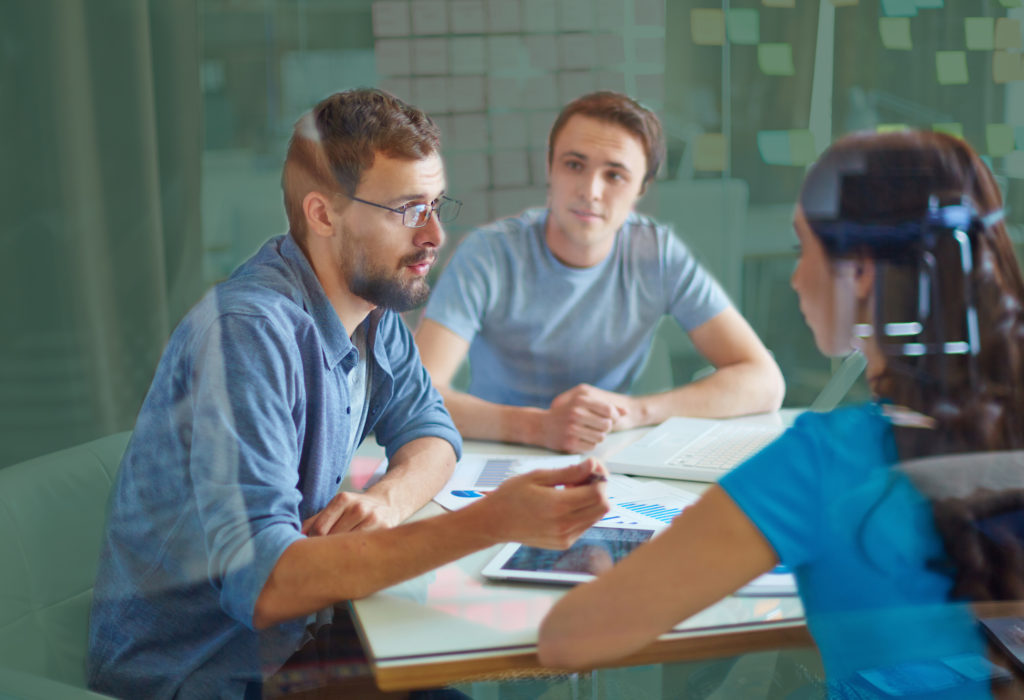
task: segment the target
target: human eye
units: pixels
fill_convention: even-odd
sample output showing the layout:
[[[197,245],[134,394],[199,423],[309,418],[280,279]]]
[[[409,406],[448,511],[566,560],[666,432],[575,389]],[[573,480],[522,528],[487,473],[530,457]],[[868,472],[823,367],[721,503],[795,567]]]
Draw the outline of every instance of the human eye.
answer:
[[[621,171],[609,171],[606,175],[606,177],[609,181],[618,183],[627,181],[627,177]]]
[[[575,172],[580,172],[583,168],[583,164],[581,161],[574,159],[569,159],[564,162],[564,166],[569,170]]]

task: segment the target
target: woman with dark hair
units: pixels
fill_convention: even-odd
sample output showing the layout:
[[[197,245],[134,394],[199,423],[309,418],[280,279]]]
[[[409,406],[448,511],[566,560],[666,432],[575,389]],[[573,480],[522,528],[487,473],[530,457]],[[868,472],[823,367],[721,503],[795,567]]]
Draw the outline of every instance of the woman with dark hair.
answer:
[[[832,691],[878,694],[895,668],[910,692],[987,697],[988,683],[948,685],[964,678],[955,660],[985,652],[984,642],[966,601],[1019,597],[1024,579],[1021,551],[1024,479],[1024,434],[1024,282],[1003,222],[1000,194],[991,173],[965,142],[942,133],[853,134],[831,146],[808,172],[793,217],[801,254],[791,282],[819,350],[832,357],[862,350],[875,401],[822,414],[804,413],[782,437],[726,476],[661,534],[597,580],[574,589],[558,602],[542,625],[538,652],[545,665],[586,667],[636,651],[679,622],[782,562],[794,571],[812,635],[818,644]]]

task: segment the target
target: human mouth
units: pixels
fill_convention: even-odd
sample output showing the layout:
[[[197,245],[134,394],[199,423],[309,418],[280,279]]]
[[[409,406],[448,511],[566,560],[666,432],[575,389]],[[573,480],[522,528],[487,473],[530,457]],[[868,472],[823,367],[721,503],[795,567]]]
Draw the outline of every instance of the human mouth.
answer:
[[[436,256],[428,254],[414,256],[410,261],[406,262],[406,266],[414,275],[421,276],[425,276],[430,270],[436,260]]]
[[[578,218],[587,221],[594,221],[603,220],[603,215],[587,209],[570,209],[571,213]]]

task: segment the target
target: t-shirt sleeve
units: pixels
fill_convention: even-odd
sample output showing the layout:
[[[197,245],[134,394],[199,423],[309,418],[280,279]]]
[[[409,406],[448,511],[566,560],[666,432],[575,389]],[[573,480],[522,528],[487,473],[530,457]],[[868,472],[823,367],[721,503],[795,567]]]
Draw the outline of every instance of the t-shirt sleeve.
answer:
[[[296,372],[289,368],[297,359],[293,341],[275,331],[272,323],[263,318],[238,314],[219,316],[199,338],[190,376],[193,411],[189,474],[205,544],[207,571],[194,573],[207,576],[219,591],[222,608],[237,621],[250,626],[255,603],[273,567],[286,548],[300,537],[298,466],[299,462],[297,429],[291,412],[300,393]]]
[[[466,237],[458,247],[432,290],[424,315],[470,342],[481,329],[487,311],[495,301],[495,295],[501,286],[495,284],[499,272],[496,251],[483,232],[473,232]]]
[[[781,561],[790,566],[797,566],[812,559],[819,547],[825,501],[823,492],[822,463],[827,457],[821,448],[818,433],[825,428],[818,414],[805,413],[798,418],[793,427],[757,454],[722,477],[719,484],[768,540]]]
[[[660,230],[662,254],[661,258],[664,262],[663,280],[666,288],[665,295],[668,302],[668,311],[688,333],[720,313],[732,305],[727,295],[718,282],[696,259],[684,243],[668,227]]]

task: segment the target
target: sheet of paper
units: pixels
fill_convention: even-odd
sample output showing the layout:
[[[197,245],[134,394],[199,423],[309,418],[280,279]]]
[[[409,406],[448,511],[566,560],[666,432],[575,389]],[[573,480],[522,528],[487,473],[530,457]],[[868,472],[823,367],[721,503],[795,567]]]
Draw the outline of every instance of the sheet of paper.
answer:
[[[466,454],[457,462],[453,475],[433,500],[446,509],[455,510],[464,507],[497,487],[509,477],[535,470],[558,468],[578,463],[583,458],[579,455],[564,455],[548,457],[520,457],[507,455]]]

